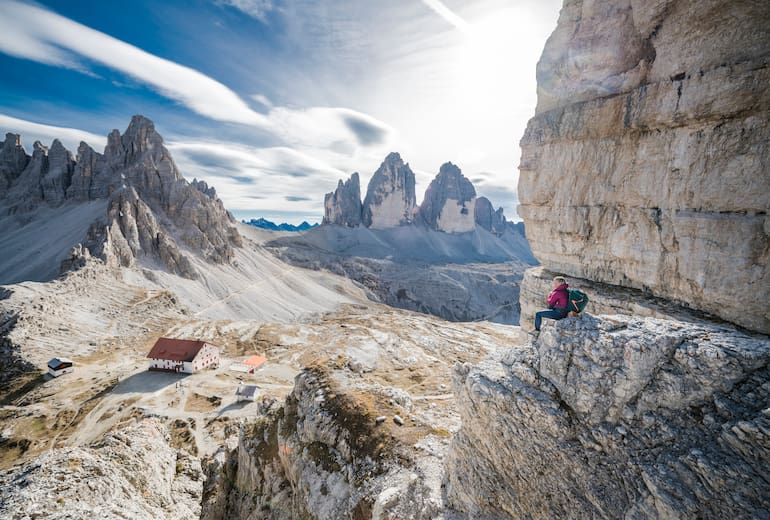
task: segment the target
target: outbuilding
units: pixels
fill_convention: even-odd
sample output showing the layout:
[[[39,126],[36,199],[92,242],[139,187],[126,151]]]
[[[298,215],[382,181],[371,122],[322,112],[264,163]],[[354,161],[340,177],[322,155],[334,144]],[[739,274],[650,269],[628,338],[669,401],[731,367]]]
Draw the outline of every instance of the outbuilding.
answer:
[[[54,377],[58,377],[64,374],[74,372],[73,360],[66,358],[54,358],[49,361],[47,365],[49,374]]]
[[[150,360],[149,370],[169,371],[174,372],[194,373],[203,369],[218,367],[220,362],[220,349],[216,346],[204,341],[167,338],[159,338],[147,356]]]
[[[237,401],[255,401],[258,395],[258,391],[256,386],[252,385],[244,385],[243,383],[239,383],[236,393]]]
[[[264,364],[267,360],[266,358],[258,355],[254,355],[242,360],[237,362],[230,365],[229,369],[234,371],[245,372],[249,374],[254,374],[257,369]]]

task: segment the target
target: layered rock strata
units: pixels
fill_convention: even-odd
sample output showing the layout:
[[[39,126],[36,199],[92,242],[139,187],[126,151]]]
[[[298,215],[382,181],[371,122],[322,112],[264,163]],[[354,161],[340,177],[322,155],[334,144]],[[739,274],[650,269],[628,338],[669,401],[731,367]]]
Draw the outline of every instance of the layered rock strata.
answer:
[[[380,229],[399,226],[413,222],[416,208],[415,177],[408,164],[404,162],[398,153],[390,153],[370,180],[362,210],[362,222],[367,228]]]
[[[668,319],[689,322],[725,322],[709,314],[689,308],[667,299],[656,297],[649,293],[637,289],[612,285],[573,277],[565,277],[571,288],[582,290],[589,295],[589,302],[584,312],[596,315],[609,314],[619,314]],[[552,279],[560,274],[540,266],[525,270],[521,284],[519,300],[521,312],[520,324],[523,329],[529,331],[534,330],[534,316],[537,311],[546,309],[546,299],[552,288]]]
[[[424,199],[420,207],[419,214],[426,225],[431,229],[447,232],[465,232],[472,231],[476,225],[475,216],[476,192],[471,182],[461,172],[459,168],[449,161],[441,166],[440,171],[427,188]]]
[[[335,191],[325,195],[324,202],[324,212],[323,225],[330,224],[351,227],[361,226],[363,209],[361,200],[359,176],[357,172],[351,175],[350,179],[344,182],[340,180]]]
[[[770,463],[770,342],[717,327],[619,316],[585,317],[546,324],[537,342],[499,354],[476,367],[458,364],[452,382],[464,425],[455,437],[447,461],[447,493],[449,504],[473,518],[762,518],[770,508],[770,488],[766,469]]]
[[[767,143],[770,138],[770,100],[765,86],[770,80],[770,4],[746,0],[735,2],[624,2],[567,0],[538,65],[538,108],[521,141],[520,212],[535,256],[549,269],[572,276],[645,290],[757,331],[770,332],[770,318],[765,293],[770,284],[770,182]]]

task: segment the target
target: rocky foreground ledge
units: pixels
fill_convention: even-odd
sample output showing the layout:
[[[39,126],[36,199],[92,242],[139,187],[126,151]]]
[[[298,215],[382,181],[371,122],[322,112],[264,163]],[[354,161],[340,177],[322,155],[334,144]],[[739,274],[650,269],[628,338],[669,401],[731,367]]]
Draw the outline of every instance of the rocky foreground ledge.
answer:
[[[200,499],[204,478],[199,459],[170,446],[170,433],[158,418],[147,418],[132,426],[109,433],[99,443],[85,447],[74,447],[52,450],[22,467],[0,473],[0,518],[9,519],[49,518],[54,519],[89,518],[122,519],[129,518],[184,519],[197,518],[201,512]]]
[[[535,343],[501,353],[476,366],[457,365],[452,381],[463,425],[453,441],[447,460],[447,492],[449,505],[475,518],[766,518],[770,503],[770,344],[765,337],[753,338],[729,329],[650,318],[587,315],[579,319],[568,319],[546,326]]]

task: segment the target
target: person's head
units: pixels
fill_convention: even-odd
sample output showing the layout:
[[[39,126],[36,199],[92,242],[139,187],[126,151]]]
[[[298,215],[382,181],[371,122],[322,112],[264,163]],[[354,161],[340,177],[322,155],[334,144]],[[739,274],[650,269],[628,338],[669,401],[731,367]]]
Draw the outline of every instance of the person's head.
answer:
[[[554,289],[560,286],[561,285],[566,284],[566,279],[562,276],[557,276],[553,278],[553,287]]]

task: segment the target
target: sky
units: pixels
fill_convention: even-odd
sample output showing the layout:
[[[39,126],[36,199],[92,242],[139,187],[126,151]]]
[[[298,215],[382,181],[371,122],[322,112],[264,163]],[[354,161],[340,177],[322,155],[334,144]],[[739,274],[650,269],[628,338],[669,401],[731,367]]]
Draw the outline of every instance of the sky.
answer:
[[[82,139],[101,152],[111,129],[125,130],[132,115],[141,114],[153,120],[184,177],[207,180],[236,218],[264,218],[292,223],[321,221],[324,195],[355,171],[360,172],[363,196],[371,176],[388,153],[397,150],[416,173],[418,202],[443,163],[450,161],[458,165],[482,195],[516,221],[519,141],[536,105],[535,65],[558,18],[561,0],[163,0],[120,2],[55,0],[36,2],[0,1],[0,131],[19,133],[28,152],[36,139],[47,145],[56,137],[74,153]]]

